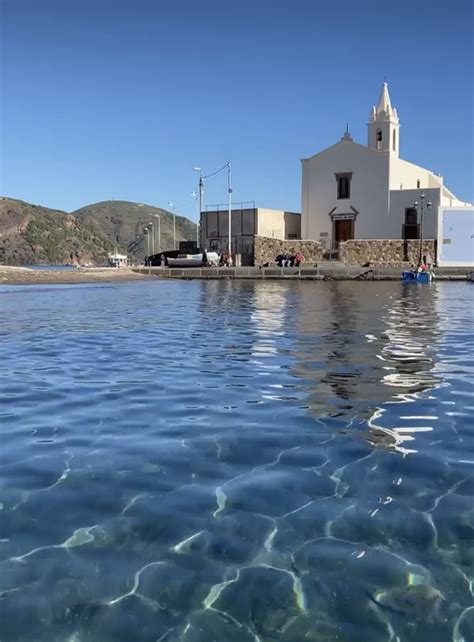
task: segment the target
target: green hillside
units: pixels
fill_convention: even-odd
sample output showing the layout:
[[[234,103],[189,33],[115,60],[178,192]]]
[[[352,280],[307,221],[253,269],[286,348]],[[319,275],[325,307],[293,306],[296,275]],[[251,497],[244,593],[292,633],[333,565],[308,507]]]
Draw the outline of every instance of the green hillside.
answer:
[[[156,252],[158,249],[158,220],[154,215],[159,214],[161,223],[161,246],[162,250],[173,249],[173,215],[168,211],[150,206],[122,201],[110,201],[89,205],[71,213],[44,207],[5,197],[0,197],[0,264],[19,265],[44,263],[59,264],[71,262],[105,264],[108,252],[116,250],[127,253],[132,261],[140,263],[147,252],[147,243],[142,228],[152,220],[155,224]],[[195,225],[185,217],[176,216],[176,241],[195,239]]]
[[[137,260],[142,260],[147,253],[147,238],[143,232],[144,226],[153,221],[154,226],[155,252],[158,252],[158,216],[160,217],[161,237],[161,250],[173,250],[173,215],[169,211],[149,205],[123,201],[104,201],[73,211],[72,215],[81,223],[98,224],[114,248],[116,245],[119,251],[127,252]],[[176,216],[176,244],[183,240],[192,240],[196,238],[196,228],[194,224],[184,217]]]

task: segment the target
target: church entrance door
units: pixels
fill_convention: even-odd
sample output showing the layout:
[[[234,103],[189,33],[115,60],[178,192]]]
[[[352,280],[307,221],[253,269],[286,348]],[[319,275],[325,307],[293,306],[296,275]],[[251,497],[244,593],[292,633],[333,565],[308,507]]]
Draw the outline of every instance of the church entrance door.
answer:
[[[354,223],[353,219],[344,219],[340,220],[336,220],[335,223],[334,237],[335,243],[336,248],[338,248],[340,242],[343,242],[354,238]]]

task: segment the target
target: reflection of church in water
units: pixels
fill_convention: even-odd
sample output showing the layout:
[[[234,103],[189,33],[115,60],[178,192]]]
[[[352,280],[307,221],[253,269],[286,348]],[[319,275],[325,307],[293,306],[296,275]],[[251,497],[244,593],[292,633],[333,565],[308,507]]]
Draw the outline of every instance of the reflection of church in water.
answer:
[[[356,284],[345,282],[332,282],[302,289],[298,322],[299,336],[298,352],[293,372],[301,378],[301,384],[306,391],[309,411],[321,419],[330,418],[340,421],[341,425],[368,426],[368,431],[364,436],[373,444],[382,443],[407,452],[406,442],[413,440],[414,433],[433,428],[428,426],[406,425],[389,425],[393,420],[394,411],[386,412],[390,404],[412,402],[439,384],[441,379],[434,373],[434,352],[439,333],[436,289],[408,287],[396,289],[384,283]]]

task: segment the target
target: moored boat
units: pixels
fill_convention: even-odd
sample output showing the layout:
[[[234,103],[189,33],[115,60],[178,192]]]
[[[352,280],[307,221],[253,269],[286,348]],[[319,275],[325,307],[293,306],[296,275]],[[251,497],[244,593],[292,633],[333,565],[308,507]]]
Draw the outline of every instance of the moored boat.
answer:
[[[202,267],[202,261],[203,253],[193,255],[179,256],[176,258],[168,258],[167,261],[169,267]],[[217,266],[219,261],[219,255],[215,252],[207,252],[207,263],[214,266]]]
[[[428,283],[432,281],[434,276],[432,272],[425,271],[407,270],[402,273],[402,282],[421,283]]]
[[[108,267],[112,267],[117,268],[126,267],[128,263],[128,259],[127,255],[121,254],[116,251],[113,253],[109,253],[108,256],[108,262],[107,260]]]

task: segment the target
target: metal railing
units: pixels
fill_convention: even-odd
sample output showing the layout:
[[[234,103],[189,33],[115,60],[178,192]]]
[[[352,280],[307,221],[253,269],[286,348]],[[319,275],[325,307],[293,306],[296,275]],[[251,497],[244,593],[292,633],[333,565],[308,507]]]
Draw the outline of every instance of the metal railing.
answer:
[[[255,201],[247,201],[245,202],[236,202],[232,204],[232,211],[239,211],[251,209],[256,209],[255,205]],[[223,211],[228,212],[228,203],[223,203],[225,204],[206,205],[206,212],[212,212],[216,211],[219,212]]]

